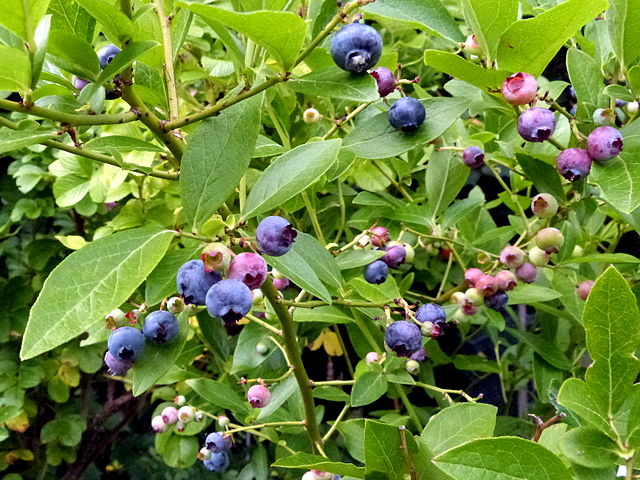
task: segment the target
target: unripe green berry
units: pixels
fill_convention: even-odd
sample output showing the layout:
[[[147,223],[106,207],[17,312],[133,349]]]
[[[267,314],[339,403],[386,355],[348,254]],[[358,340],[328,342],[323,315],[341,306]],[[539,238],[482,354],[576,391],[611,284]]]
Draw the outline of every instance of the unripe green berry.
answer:
[[[179,297],[171,297],[167,302],[166,306],[168,311],[174,314],[178,314],[182,312],[184,310],[185,304],[183,299]]]
[[[264,297],[262,291],[259,289],[255,289],[251,291],[253,298],[253,303],[254,305],[258,305],[262,304]]]
[[[229,418],[228,417],[224,415],[221,415],[217,417],[217,422],[220,427],[221,428],[225,428],[229,426],[230,422]]]
[[[419,372],[420,368],[420,364],[415,360],[409,359],[411,360],[408,360],[405,366],[406,371],[411,374],[415,374]]]
[[[177,395],[173,400],[174,404],[178,405],[176,406],[181,406],[185,404],[186,400],[184,396],[182,395]]]
[[[530,263],[537,267],[542,267],[546,266],[549,260],[549,254],[543,250],[537,247],[532,247],[529,251],[528,255]]]
[[[483,301],[483,296],[477,288],[469,288],[463,293],[466,297],[472,304],[477,305],[481,304]]]
[[[309,108],[304,111],[303,116],[303,121],[306,123],[314,123],[320,120],[321,116],[317,109],[313,108]]]
[[[272,277],[275,279],[283,279],[287,277],[274,268],[272,268],[271,273]]]
[[[531,208],[534,214],[540,218],[550,218],[557,214],[558,208],[558,203],[554,196],[546,193],[542,193],[535,196],[532,201]]]
[[[432,335],[434,328],[434,324],[430,321],[426,321],[421,324],[421,331],[422,335],[426,337],[430,337]]]
[[[204,447],[202,448],[201,448],[197,455],[197,459],[203,461],[208,460],[211,458],[212,452],[208,448]]]
[[[582,247],[578,245],[576,245],[573,250],[572,255],[574,257],[581,257],[584,255],[584,251]]]
[[[456,322],[463,322],[467,320],[467,315],[461,310],[463,309],[459,309],[453,314],[452,319]]]
[[[552,227],[547,227],[538,232],[535,237],[535,242],[538,247],[548,253],[557,253],[564,242],[564,237],[562,233],[559,229]]]
[[[263,355],[267,353],[268,351],[268,347],[265,343],[261,342],[259,342],[256,346],[255,348],[257,353],[261,355]]]
[[[451,302],[455,304],[461,304],[466,298],[466,297],[465,293],[461,292],[454,292],[451,296]]]
[[[107,328],[114,329],[124,325],[125,323],[125,313],[119,309],[115,309],[109,313],[105,316],[106,326]]]
[[[205,246],[201,255],[201,259],[204,264],[204,268],[207,273],[216,270],[227,270],[231,264],[233,253],[226,245],[217,242],[215,243],[211,243]]]
[[[633,114],[637,113],[639,108],[639,103],[636,101],[631,102],[627,103],[626,108],[626,109],[629,114]]]

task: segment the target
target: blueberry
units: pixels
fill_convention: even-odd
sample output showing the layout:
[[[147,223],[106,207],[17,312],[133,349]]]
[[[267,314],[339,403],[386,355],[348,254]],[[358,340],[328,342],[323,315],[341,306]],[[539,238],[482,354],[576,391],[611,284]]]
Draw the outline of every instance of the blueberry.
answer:
[[[250,387],[247,393],[247,399],[253,408],[262,408],[266,406],[270,402],[271,394],[267,387],[263,385],[257,384]]]
[[[337,66],[346,71],[358,73],[362,73],[375,66],[381,56],[382,50],[382,41],[380,36],[375,29],[365,24],[359,23],[352,23],[345,26],[339,31],[332,36],[330,49],[332,57]]]
[[[598,161],[605,161],[613,158],[620,154],[623,148],[623,141],[620,132],[615,128],[608,126],[602,126],[593,130],[587,139],[588,145],[588,152],[592,159]]]
[[[412,97],[402,97],[394,102],[388,113],[390,124],[395,128],[407,132],[416,131],[422,124],[426,117],[426,112],[424,107],[420,101]]]
[[[386,248],[386,254],[380,259],[384,262],[391,268],[396,268],[405,262],[406,252],[403,246],[399,245],[391,245]]]
[[[268,255],[273,256],[280,256],[286,254],[291,248],[297,236],[297,232],[286,219],[278,216],[269,216],[262,220],[258,226],[256,233],[257,241],[262,251]]]
[[[127,360],[122,360],[114,356],[107,350],[104,357],[104,361],[108,368],[108,373],[112,375],[124,376],[131,367],[132,369],[133,363]]]
[[[463,153],[463,160],[464,164],[473,169],[476,169],[481,167],[485,164],[484,160],[485,156],[484,151],[480,147],[472,146],[465,149]]]
[[[508,270],[500,270],[495,276],[496,281],[498,289],[505,291],[509,291],[513,289],[517,284],[517,280],[516,275],[512,272]]]
[[[205,442],[206,448],[213,452],[227,452],[231,449],[232,445],[232,440],[230,436],[226,436],[219,432],[213,432],[206,436]]]
[[[520,115],[517,126],[518,132],[524,139],[533,142],[542,142],[548,139],[554,133],[556,126],[556,121],[553,112],[547,109],[539,107],[534,107],[527,110]]]
[[[117,359],[133,362],[139,355],[142,351],[144,346],[144,336],[140,331],[132,327],[121,327],[112,332],[108,340],[108,349],[110,354]]]
[[[586,150],[578,148],[568,148],[559,154],[556,161],[557,170],[564,178],[572,182],[574,182],[586,177],[589,173],[592,165],[592,160],[589,154]]]
[[[507,305],[508,299],[508,294],[502,291],[498,291],[491,295],[485,296],[484,301],[486,306],[491,309],[498,311],[502,310]]]
[[[540,218],[550,218],[556,215],[559,207],[558,203],[554,196],[546,193],[542,193],[535,196],[532,201],[531,208],[534,214]]]
[[[538,87],[536,79],[532,75],[522,72],[518,72],[508,77],[504,82],[502,88],[502,95],[507,102],[513,105],[524,105],[530,103],[535,97]]]
[[[378,92],[381,97],[385,97],[394,91],[396,86],[396,79],[393,73],[388,69],[384,67],[378,67],[371,72],[371,74],[377,82],[377,86]]]
[[[422,323],[426,322],[430,322],[434,324],[439,323],[446,322],[446,315],[444,309],[440,306],[434,303],[427,303],[429,304],[424,304],[419,307],[415,315],[416,320]]]
[[[204,305],[207,292],[210,287],[221,280],[220,274],[216,272],[205,272],[204,264],[202,260],[191,260],[181,266],[177,275],[177,288],[179,293],[184,297],[185,303],[199,305]]]
[[[286,278],[274,278],[272,284],[273,282],[273,285],[277,290],[282,291],[289,287],[290,283],[289,279],[285,277]]]
[[[73,84],[75,88],[79,91],[80,91],[90,83],[89,81],[78,77],[74,77]]]
[[[162,344],[170,342],[177,336],[179,329],[179,324],[177,319],[173,314],[168,311],[163,310],[159,310],[151,313],[146,317],[142,332],[147,339],[158,344]]]
[[[604,109],[600,108],[595,110],[592,116],[593,122],[597,125],[602,126],[607,125],[611,125],[615,124],[615,112],[610,109]]]
[[[113,44],[109,44],[97,51],[97,55],[99,60],[100,66],[103,70],[106,66],[112,62],[114,58],[121,50]]]
[[[381,260],[376,260],[365,267],[364,273],[364,277],[367,282],[373,284],[380,284],[385,282],[388,275],[388,267],[386,263]]]
[[[419,362],[423,362],[426,358],[426,351],[424,347],[421,347],[409,357],[412,360]]]
[[[519,248],[514,246],[507,246],[501,251],[499,259],[502,264],[508,268],[517,268],[524,263],[525,255],[523,251]]]
[[[244,252],[239,254],[232,260],[227,277],[236,280],[241,281],[251,289],[258,289],[264,282],[267,276],[267,264],[259,254],[247,252]]]
[[[217,472],[221,472],[225,471],[228,467],[230,462],[228,454],[225,452],[217,452],[212,454],[210,458],[206,460],[203,460],[204,466],[210,471]]]
[[[206,303],[207,309],[210,315],[220,318],[227,323],[234,322],[244,317],[251,309],[253,302],[251,291],[245,284],[237,280],[231,279],[222,280],[211,287],[206,296]]]
[[[383,246],[390,241],[390,236],[389,232],[387,228],[382,226],[378,226],[371,228],[370,233],[371,231],[370,240],[373,245],[378,247]]]
[[[495,293],[497,289],[497,283],[495,277],[488,274],[484,274],[476,281],[475,287],[481,294],[486,295],[491,295]]]
[[[385,334],[385,342],[390,349],[396,352],[398,356],[408,357],[417,351],[422,347],[422,337],[420,328],[416,324],[406,321],[401,320],[394,322],[387,327]]]
[[[536,280],[538,271],[537,267],[531,263],[525,263],[517,268],[516,273],[517,278],[521,280],[525,283],[532,283]]]

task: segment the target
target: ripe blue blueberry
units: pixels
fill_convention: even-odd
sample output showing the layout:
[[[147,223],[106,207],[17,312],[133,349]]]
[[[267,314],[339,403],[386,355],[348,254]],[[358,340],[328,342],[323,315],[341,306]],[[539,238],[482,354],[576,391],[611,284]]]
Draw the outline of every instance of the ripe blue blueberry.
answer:
[[[426,117],[426,112],[424,107],[420,101],[412,97],[402,97],[394,102],[388,113],[390,124],[395,128],[407,132],[416,131],[422,124]]]
[[[99,58],[100,67],[103,69],[112,62],[114,58],[121,50],[113,44],[109,44],[97,51],[98,60]]]
[[[230,462],[228,454],[225,452],[217,452],[212,454],[208,460],[203,460],[204,466],[210,471],[217,472],[221,472],[225,471],[228,467]]]
[[[177,319],[171,312],[164,310],[159,310],[151,313],[146,317],[142,332],[147,339],[155,343],[160,344],[171,342],[177,335],[179,331],[179,324]]]
[[[578,148],[570,148],[561,152],[558,156],[556,162],[557,170],[563,177],[572,182],[577,181],[587,176],[591,170],[592,161],[591,157],[586,150]]]
[[[221,280],[220,274],[216,272],[205,272],[204,264],[202,260],[191,260],[182,265],[179,270],[177,276],[177,288],[179,293],[183,296],[185,303],[189,304],[204,305],[207,292],[210,287]]]
[[[247,252],[244,252],[239,254],[232,260],[227,277],[236,280],[241,281],[251,289],[257,289],[263,284],[267,276],[267,265],[264,259],[259,254]]]
[[[386,248],[386,254],[380,259],[384,262],[391,268],[396,268],[405,262],[406,255],[406,251],[404,247],[400,245],[391,245]]]
[[[226,436],[219,432],[213,432],[206,436],[205,442],[206,448],[213,452],[227,452],[231,449],[232,445],[232,440],[230,436]]]
[[[349,72],[362,73],[373,67],[378,61],[382,52],[382,41],[380,36],[374,28],[362,23],[353,23],[345,26],[332,37],[331,42],[331,54],[334,61],[338,67]]]
[[[125,326],[117,329],[112,332],[108,340],[108,349],[110,354],[114,357],[121,360],[132,362],[139,356],[143,349],[144,345],[144,336],[140,331],[132,327]]]
[[[554,133],[556,126],[556,121],[553,112],[547,109],[540,107],[533,107],[521,114],[518,120],[517,130],[523,139],[533,142],[542,142],[548,139]]]
[[[396,352],[398,356],[408,357],[417,351],[422,347],[422,337],[420,328],[416,324],[406,321],[401,320],[393,323],[387,327],[385,334],[385,342],[390,349]]]
[[[377,86],[378,92],[381,97],[385,97],[394,91],[396,86],[396,79],[392,71],[384,67],[378,67],[371,72],[371,74],[377,82]]]
[[[621,134],[616,128],[608,126],[601,126],[592,131],[587,140],[589,154],[593,160],[600,161],[605,161],[613,158],[620,154],[623,148],[623,142]]]
[[[126,374],[129,369],[133,367],[133,363],[131,361],[123,360],[113,356],[108,350],[104,357],[104,361],[108,368],[108,373],[112,375],[123,376]]]
[[[207,309],[210,315],[220,318],[227,323],[234,322],[244,317],[251,309],[253,302],[251,291],[245,284],[237,280],[230,279],[222,280],[211,287],[206,296],[206,303]]]
[[[492,295],[488,295],[484,297],[484,301],[486,306],[491,309],[498,311],[502,310],[507,304],[508,300],[508,294],[502,291],[498,291]]]
[[[266,254],[272,256],[280,256],[286,254],[291,248],[297,236],[297,232],[286,219],[278,216],[269,216],[262,220],[258,226],[256,232],[257,241],[262,251]]]
[[[484,160],[485,156],[484,151],[480,147],[472,146],[465,149],[463,153],[463,160],[464,164],[473,169],[476,169],[481,167],[485,164]]]
[[[444,309],[440,306],[434,303],[427,303],[429,304],[424,304],[419,307],[415,315],[416,320],[422,323],[427,322],[431,322],[434,324],[439,323],[446,322],[446,315]]]
[[[376,260],[365,267],[364,273],[364,277],[367,282],[373,284],[380,284],[385,282],[388,275],[388,265],[384,261],[380,260]]]

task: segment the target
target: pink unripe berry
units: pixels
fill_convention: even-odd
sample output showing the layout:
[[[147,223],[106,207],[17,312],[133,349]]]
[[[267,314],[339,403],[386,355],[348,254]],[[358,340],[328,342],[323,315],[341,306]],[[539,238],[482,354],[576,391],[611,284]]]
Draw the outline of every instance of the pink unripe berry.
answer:
[[[379,362],[380,358],[379,359],[379,354],[376,352],[368,352],[366,355],[365,360],[366,364],[375,363]]]
[[[502,251],[500,255],[500,262],[504,265],[509,268],[517,268],[524,263],[525,255],[523,251],[519,248],[514,246],[506,246]]]
[[[477,43],[477,36],[474,34],[467,36],[467,37],[463,47],[466,52],[472,55],[482,55],[482,49],[481,45]]]
[[[516,269],[516,277],[526,283],[532,283],[537,279],[538,270],[536,266],[531,263],[525,263]]]
[[[390,235],[387,228],[380,226],[376,226],[371,229],[371,233],[370,240],[373,245],[378,247],[383,246],[390,240]]]
[[[470,301],[466,301],[462,303],[461,308],[462,313],[467,316],[472,316],[476,314],[477,312],[477,306],[473,305]]]
[[[316,480],[330,480],[333,478],[333,474],[332,474],[328,472],[317,470],[311,470],[311,471],[315,476]]]
[[[508,77],[504,82],[502,88],[502,95],[507,102],[513,105],[524,105],[532,102],[536,95],[538,86],[535,77],[529,74],[521,72],[518,72]]]
[[[275,288],[280,291],[284,290],[288,287],[290,283],[289,279],[285,277],[286,278],[274,278],[272,283]]]
[[[483,274],[483,275],[476,283],[476,288],[484,295],[490,295],[494,294],[497,290],[497,284],[496,279],[492,276],[487,274]]]
[[[180,421],[187,423],[192,421],[195,417],[195,411],[193,407],[189,406],[182,406],[178,411],[178,417]]]
[[[162,416],[156,416],[152,418],[151,424],[152,428],[155,433],[161,433],[165,432],[168,428],[167,424],[163,420]]]
[[[466,282],[469,287],[475,287],[477,282],[484,274],[481,269],[475,268],[471,268],[466,270],[464,277]]]
[[[164,408],[161,414],[161,417],[164,422],[165,423],[169,425],[176,423],[178,419],[178,411],[175,407],[171,406]]]
[[[562,233],[559,229],[552,227],[547,227],[538,232],[535,237],[536,246],[548,253],[557,253],[564,242],[564,237]]]
[[[619,155],[623,148],[623,142],[621,134],[616,128],[609,126],[602,126],[593,130],[587,139],[588,145],[588,152],[592,159],[598,161],[604,161],[609,160]]]
[[[534,214],[540,218],[548,218],[552,217],[557,214],[558,208],[558,203],[554,196],[546,193],[542,193],[535,196],[532,201],[531,208]]]
[[[589,294],[595,282],[591,280],[587,280],[580,283],[577,290],[578,292],[578,296],[583,300],[587,300]]]
[[[517,284],[517,280],[516,275],[512,272],[508,270],[500,270],[495,276],[497,284],[499,290],[505,291],[509,291],[513,289]]]
[[[249,402],[253,408],[263,408],[269,403],[271,394],[267,387],[257,384],[259,385],[254,385],[248,390],[247,394],[247,398]]]

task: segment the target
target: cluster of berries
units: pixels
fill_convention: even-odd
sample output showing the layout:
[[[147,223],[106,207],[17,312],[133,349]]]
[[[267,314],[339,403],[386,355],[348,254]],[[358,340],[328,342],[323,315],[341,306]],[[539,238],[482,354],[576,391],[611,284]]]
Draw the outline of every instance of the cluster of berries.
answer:
[[[390,235],[387,228],[380,226],[375,226],[370,231],[370,235],[361,237],[360,241],[366,245],[369,243],[377,248],[384,248],[385,255],[379,259],[367,265],[364,270],[364,277],[367,282],[373,284],[380,284],[385,282],[388,276],[388,268],[397,268],[406,261],[411,262],[414,254],[413,249],[409,244],[403,243],[396,241],[390,241]]]
[[[375,66],[382,54],[382,40],[379,34],[374,28],[362,23],[352,23],[345,26],[332,37],[331,46],[331,54],[336,65],[344,70],[358,74],[363,74]],[[416,131],[422,124],[426,117],[426,112],[422,103],[414,97],[402,97],[394,102],[390,108],[388,114],[390,124],[396,129],[406,132]],[[369,72],[377,82],[378,93],[384,98],[397,88],[397,80],[392,71],[384,67],[379,67]]]
[[[205,446],[198,452],[198,457],[209,471],[218,472],[223,472],[228,468],[230,461],[229,455],[232,445],[232,441],[231,437],[220,432],[215,432],[208,434],[205,440]],[[219,423],[225,423],[219,421]]]
[[[174,400],[175,406],[168,406],[163,409],[160,415],[154,416],[151,422],[151,426],[154,433],[165,433],[173,424],[178,432],[183,432],[187,424],[193,421],[199,422],[203,421],[204,416],[201,412],[190,406],[184,405],[185,401],[185,396],[179,395]]]

